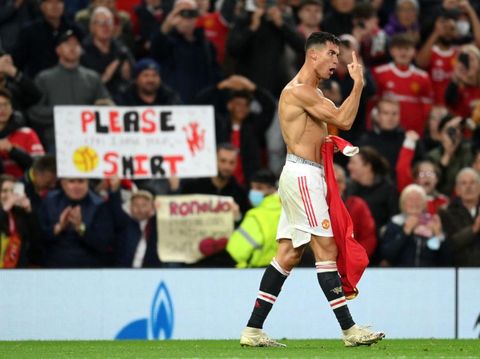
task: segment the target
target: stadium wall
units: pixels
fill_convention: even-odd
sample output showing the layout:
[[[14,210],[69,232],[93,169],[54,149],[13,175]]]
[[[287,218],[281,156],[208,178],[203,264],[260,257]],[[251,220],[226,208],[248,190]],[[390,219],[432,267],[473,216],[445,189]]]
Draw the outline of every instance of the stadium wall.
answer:
[[[83,340],[132,338],[139,339],[214,339],[237,338],[251,311],[263,270],[205,269],[156,270],[0,270],[0,340]],[[388,338],[477,338],[480,330],[479,318],[480,312],[480,269],[368,269],[359,285],[360,293],[358,298],[348,303],[357,323],[371,325],[386,332]],[[264,329],[275,338],[339,338],[339,328],[318,285],[315,269],[295,269],[284,286]]]

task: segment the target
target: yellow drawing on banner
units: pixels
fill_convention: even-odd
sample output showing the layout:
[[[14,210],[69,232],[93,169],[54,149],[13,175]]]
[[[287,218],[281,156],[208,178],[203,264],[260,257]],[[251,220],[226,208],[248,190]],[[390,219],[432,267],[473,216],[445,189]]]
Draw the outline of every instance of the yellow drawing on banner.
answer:
[[[81,172],[90,172],[94,170],[98,166],[99,160],[97,153],[93,148],[86,146],[78,147],[73,154],[73,162],[77,170]]]

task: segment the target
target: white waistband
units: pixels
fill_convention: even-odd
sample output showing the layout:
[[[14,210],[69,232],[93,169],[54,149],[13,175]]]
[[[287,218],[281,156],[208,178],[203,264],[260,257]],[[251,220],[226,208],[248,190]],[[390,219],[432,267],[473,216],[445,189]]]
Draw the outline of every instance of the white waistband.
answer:
[[[297,163],[304,164],[319,168],[319,169],[323,169],[323,165],[320,164],[313,161],[308,160],[298,156],[294,154],[288,153],[286,157],[286,161]]]

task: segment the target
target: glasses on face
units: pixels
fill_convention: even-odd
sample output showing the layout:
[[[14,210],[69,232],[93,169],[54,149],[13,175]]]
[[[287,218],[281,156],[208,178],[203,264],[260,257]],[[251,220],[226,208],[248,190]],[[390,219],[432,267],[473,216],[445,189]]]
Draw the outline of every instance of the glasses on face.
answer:
[[[94,22],[92,22],[96,25],[103,26],[109,26],[113,25],[113,21],[111,20],[94,20]]]
[[[436,173],[433,171],[420,171],[418,174],[418,178],[431,178],[436,177]]]

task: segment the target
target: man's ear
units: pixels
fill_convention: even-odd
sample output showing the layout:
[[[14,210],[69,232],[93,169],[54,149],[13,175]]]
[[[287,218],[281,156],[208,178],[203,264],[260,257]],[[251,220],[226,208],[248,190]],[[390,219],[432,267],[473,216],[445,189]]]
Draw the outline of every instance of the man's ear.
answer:
[[[316,51],[312,48],[311,48],[307,50],[307,54],[310,59],[314,61],[316,61],[318,56]]]

